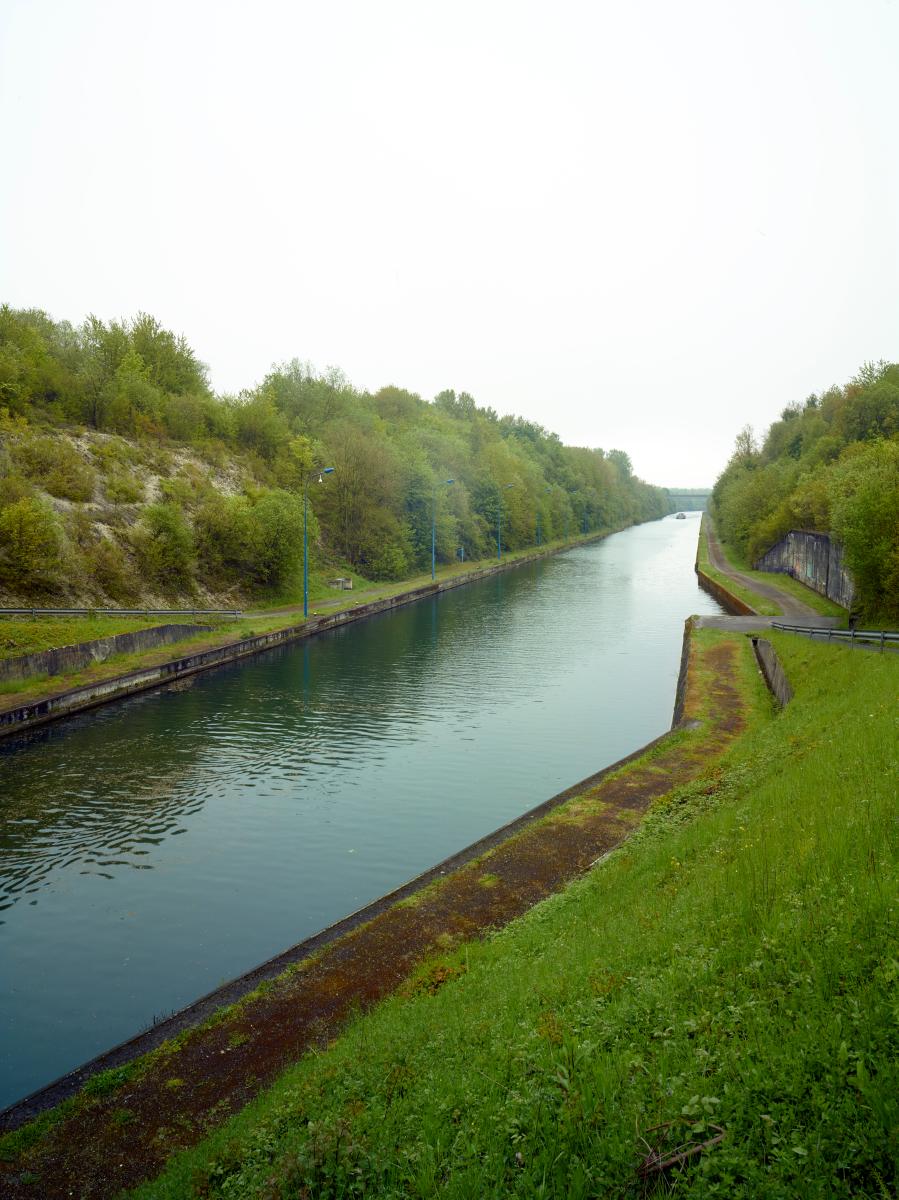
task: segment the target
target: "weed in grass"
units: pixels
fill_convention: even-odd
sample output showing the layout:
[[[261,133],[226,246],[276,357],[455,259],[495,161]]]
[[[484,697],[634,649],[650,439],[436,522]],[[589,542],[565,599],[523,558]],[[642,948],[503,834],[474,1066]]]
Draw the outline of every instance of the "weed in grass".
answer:
[[[86,1082],[82,1090],[83,1095],[94,1098],[104,1097],[116,1091],[127,1083],[133,1077],[135,1068],[132,1063],[121,1067],[108,1070],[95,1075]]]

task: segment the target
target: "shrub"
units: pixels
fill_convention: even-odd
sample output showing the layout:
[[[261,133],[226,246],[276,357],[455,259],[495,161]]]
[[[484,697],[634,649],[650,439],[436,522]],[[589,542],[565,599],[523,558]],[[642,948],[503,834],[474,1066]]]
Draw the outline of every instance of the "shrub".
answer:
[[[268,586],[277,586],[285,582],[302,560],[303,546],[303,504],[296,496],[281,490],[264,491],[251,509],[252,525],[252,573],[258,583]],[[314,540],[311,524],[307,532],[307,540]],[[311,523],[312,517],[310,508],[308,516]]]
[[[0,510],[0,581],[10,587],[26,590],[52,585],[54,573],[60,563],[61,533],[56,516],[47,504],[34,498],[23,498]]]
[[[168,592],[193,589],[194,538],[189,524],[181,508],[169,501],[148,506],[144,512],[142,520],[134,531],[133,538],[143,567],[150,578]]]
[[[0,476],[0,508],[13,504],[18,501],[32,496],[34,489],[22,475],[14,471],[8,471]]]
[[[140,503],[143,499],[145,492],[144,486],[136,476],[123,473],[116,473],[110,475],[104,482],[104,488],[107,498],[111,503],[120,504]]]
[[[100,537],[85,553],[85,566],[90,578],[101,592],[117,603],[126,604],[136,602],[140,594],[140,586],[138,578],[120,546],[110,538]]]
[[[77,502],[87,502],[93,499],[96,480],[95,472],[78,451],[68,442],[61,438],[37,437],[21,441],[15,449],[15,456],[24,474],[37,483],[53,496]]]

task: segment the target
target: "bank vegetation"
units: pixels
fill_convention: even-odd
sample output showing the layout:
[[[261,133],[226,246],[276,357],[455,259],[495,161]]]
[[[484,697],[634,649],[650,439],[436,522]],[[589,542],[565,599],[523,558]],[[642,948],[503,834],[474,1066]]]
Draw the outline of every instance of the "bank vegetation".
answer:
[[[751,564],[792,529],[830,533],[845,545],[845,560],[855,580],[858,603],[866,618],[899,622],[899,364],[866,364],[849,383],[787,406],[759,444],[749,425],[739,433],[731,460],[714,486],[711,508],[720,537],[743,566]]]
[[[498,523],[504,550],[620,527],[666,514],[667,494],[638,480],[624,451],[565,447],[557,436],[534,423],[478,405],[469,394],[445,390],[430,400],[395,385],[361,392],[337,370],[320,371],[296,359],[273,368],[259,384],[236,395],[214,395],[205,368],[186,341],[143,313],[132,320],[105,322],[93,317],[77,327],[36,310],[19,310],[0,308],[0,603],[29,602],[125,605],[154,598],[166,601],[295,601],[302,553],[303,489],[314,467],[334,466],[322,485],[310,484],[309,527],[314,569],[323,580],[333,573],[384,581],[405,578],[429,566],[434,511],[438,563],[482,558],[495,550]]]

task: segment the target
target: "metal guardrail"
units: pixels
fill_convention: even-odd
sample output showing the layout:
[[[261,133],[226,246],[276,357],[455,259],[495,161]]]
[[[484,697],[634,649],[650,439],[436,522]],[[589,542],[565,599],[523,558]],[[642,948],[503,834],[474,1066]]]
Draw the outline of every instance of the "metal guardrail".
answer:
[[[85,608],[0,608],[0,616],[137,616],[191,616],[216,615],[242,616],[244,611],[237,609],[203,609],[199,608],[183,609],[161,609],[145,608],[123,609]]]
[[[847,642],[852,646],[857,644],[870,648],[876,645],[882,652],[888,644],[899,646],[899,632],[859,630],[855,629],[845,630],[823,627],[802,626],[772,621],[772,628],[783,631],[802,634],[812,638],[819,636],[828,641],[837,640]]]

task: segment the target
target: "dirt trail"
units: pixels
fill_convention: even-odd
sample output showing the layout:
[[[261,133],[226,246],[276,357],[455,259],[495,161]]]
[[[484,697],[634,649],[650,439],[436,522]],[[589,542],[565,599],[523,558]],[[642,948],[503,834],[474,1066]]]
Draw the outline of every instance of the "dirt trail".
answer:
[[[281,976],[231,1017],[195,1033],[169,1055],[159,1053],[146,1070],[111,1093],[79,1105],[75,1112],[15,1161],[0,1163],[0,1192],[10,1200],[59,1197],[106,1198],[157,1174],[172,1153],[195,1142],[245,1104],[309,1048],[326,1044],[359,1007],[364,1010],[397,988],[418,963],[513,919],[587,869],[631,831],[654,800],[707,768],[744,726],[744,704],[734,681],[739,646],[729,642],[701,648],[693,641],[687,679],[685,721],[704,716],[700,729],[686,737],[674,735],[622,770],[593,778],[564,794],[557,807],[523,827],[489,851],[324,947],[314,958]]]

